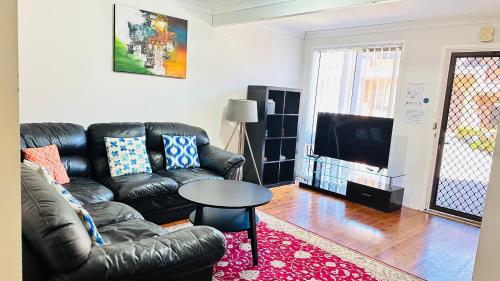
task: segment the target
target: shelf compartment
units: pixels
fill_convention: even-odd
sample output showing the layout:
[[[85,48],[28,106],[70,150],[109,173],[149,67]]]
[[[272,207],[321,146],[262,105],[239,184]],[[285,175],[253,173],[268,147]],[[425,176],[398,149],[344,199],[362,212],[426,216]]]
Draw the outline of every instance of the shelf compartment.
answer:
[[[281,143],[281,155],[285,156],[287,160],[288,159],[293,159],[295,158],[296,150],[296,139],[294,138],[285,138],[287,139],[283,139]]]
[[[275,111],[276,114],[282,114],[284,111],[285,96],[285,92],[284,91],[274,90],[269,90],[268,99],[270,99],[274,100],[275,104],[276,104]],[[266,107],[267,105],[267,100],[266,102]]]
[[[300,93],[298,92],[291,91],[287,91],[285,95],[285,100],[284,113],[287,114],[299,114],[300,98]]]
[[[278,161],[280,158],[280,149],[281,141],[278,137],[274,139],[268,139],[265,141],[264,154],[265,157],[264,161],[267,162],[274,161]]]
[[[270,163],[264,163],[263,174],[263,184],[265,185],[274,184],[278,182],[279,180],[279,162],[272,162]]]
[[[283,118],[285,118],[281,115],[268,115],[267,118],[266,131],[267,129],[267,137],[270,138],[282,137],[282,132]]]
[[[294,169],[295,161],[282,161],[284,162],[280,162],[279,175],[279,181],[282,182],[290,182],[294,181]]]
[[[295,137],[297,136],[298,116],[295,116],[285,115],[283,121],[283,137]]]

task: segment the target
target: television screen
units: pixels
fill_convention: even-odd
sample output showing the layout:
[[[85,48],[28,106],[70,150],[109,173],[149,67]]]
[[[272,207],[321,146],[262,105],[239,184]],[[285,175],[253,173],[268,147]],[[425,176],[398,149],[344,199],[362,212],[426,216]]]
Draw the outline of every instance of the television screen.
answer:
[[[381,168],[387,168],[392,135],[393,119],[387,118],[371,117],[320,112],[318,115],[317,122],[314,154],[322,156],[360,163]]]

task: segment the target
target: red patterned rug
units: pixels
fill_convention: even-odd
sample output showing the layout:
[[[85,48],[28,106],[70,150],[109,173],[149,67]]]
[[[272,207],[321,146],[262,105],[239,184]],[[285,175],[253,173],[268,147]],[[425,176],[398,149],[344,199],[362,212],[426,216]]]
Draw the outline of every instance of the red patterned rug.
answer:
[[[421,279],[371,258],[307,231],[299,227],[259,211],[260,222],[257,231],[259,251],[259,266],[252,267],[251,248],[246,232],[232,233],[224,233],[227,240],[227,253],[216,266],[214,272],[214,281],[244,281],[248,280],[265,281],[275,281],[279,280],[290,281],[416,281]]]

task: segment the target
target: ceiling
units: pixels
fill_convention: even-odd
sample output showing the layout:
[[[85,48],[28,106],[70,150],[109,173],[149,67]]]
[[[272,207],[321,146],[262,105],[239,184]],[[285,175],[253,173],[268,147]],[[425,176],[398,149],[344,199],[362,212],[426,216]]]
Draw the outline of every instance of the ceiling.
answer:
[[[314,31],[367,26],[423,20],[457,16],[469,16],[487,14],[498,14],[500,20],[500,0],[495,0],[189,0],[204,7],[212,14],[214,26],[218,25],[254,22],[265,27],[296,33],[302,33],[310,31]]]
[[[204,6],[208,8],[213,14],[217,14],[227,12],[232,12],[237,11],[243,9],[247,9],[256,7],[260,7],[284,2],[293,2],[296,0],[188,0],[190,1]]]
[[[330,10],[283,18],[266,20],[261,23],[267,26],[298,32],[302,32],[367,26],[414,21],[435,19],[447,17],[466,16],[471,16],[487,14],[497,14],[500,21],[500,0],[404,0],[402,1],[392,1]]]

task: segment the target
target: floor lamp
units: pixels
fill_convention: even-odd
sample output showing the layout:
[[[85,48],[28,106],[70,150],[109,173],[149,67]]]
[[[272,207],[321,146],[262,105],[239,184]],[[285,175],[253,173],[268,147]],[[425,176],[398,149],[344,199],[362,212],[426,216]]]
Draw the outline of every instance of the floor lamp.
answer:
[[[258,179],[259,184],[262,185],[261,179],[259,174],[252,149],[246,128],[246,123],[258,122],[257,102],[253,100],[239,99],[229,99],[228,104],[226,110],[226,120],[231,121],[237,122],[237,123],[225,148],[227,149],[237,130],[239,127],[239,136],[238,153],[243,154],[244,149],[245,139],[248,146],[252,161],[254,169]],[[237,178],[241,180],[241,173],[239,169],[237,173]]]

